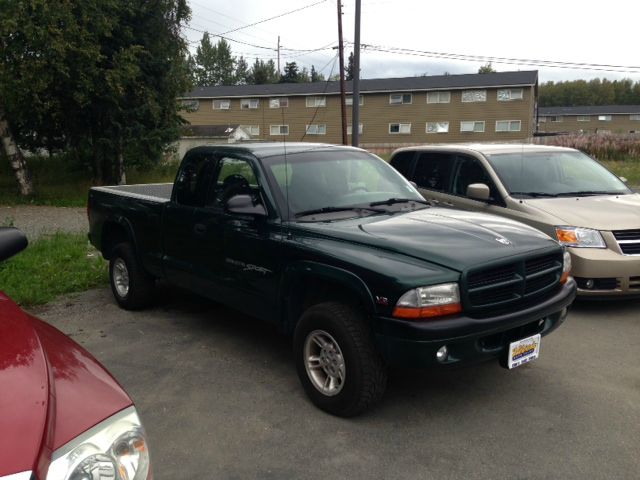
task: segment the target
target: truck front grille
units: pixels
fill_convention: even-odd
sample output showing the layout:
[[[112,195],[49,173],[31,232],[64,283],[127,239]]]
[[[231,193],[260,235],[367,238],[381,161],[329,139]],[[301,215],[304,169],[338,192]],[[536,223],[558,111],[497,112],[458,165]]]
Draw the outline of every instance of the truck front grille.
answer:
[[[620,248],[624,255],[640,255],[640,230],[636,229],[637,230],[628,230],[614,231],[612,232]]]
[[[473,317],[483,317],[497,315],[518,308],[523,308],[536,303],[553,294],[559,285],[563,263],[562,252],[521,259],[503,264],[497,267],[470,270],[463,278],[463,303],[468,314]]]

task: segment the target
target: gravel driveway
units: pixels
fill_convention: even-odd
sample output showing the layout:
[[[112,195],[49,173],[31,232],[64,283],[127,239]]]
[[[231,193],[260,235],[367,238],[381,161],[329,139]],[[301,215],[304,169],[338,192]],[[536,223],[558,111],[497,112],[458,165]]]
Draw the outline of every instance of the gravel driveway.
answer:
[[[27,236],[29,240],[33,240],[44,234],[54,233],[58,231],[74,233],[88,233],[88,223],[85,209],[80,207],[25,206],[20,205],[18,206],[0,206],[0,225],[12,225],[22,230]]]

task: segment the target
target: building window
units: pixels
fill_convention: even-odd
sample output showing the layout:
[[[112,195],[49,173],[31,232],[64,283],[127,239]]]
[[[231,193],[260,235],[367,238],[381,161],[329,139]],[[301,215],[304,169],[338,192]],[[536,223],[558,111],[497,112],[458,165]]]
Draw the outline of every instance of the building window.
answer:
[[[260,126],[258,125],[247,125],[240,127],[243,128],[249,135],[254,136],[259,136],[260,134]]]
[[[586,116],[582,115],[583,116],[578,115],[580,116],[577,116],[577,121],[580,122],[589,122],[590,120],[590,116]]]
[[[241,99],[240,104],[241,109],[257,109],[259,106],[259,100],[257,99]]]
[[[412,94],[408,93],[410,94],[390,94],[389,97],[389,104],[411,104],[412,102]]]
[[[360,134],[360,136],[363,132],[363,124],[361,123],[359,123],[358,128],[358,134]],[[347,135],[352,135],[352,125],[347,125]]]
[[[186,99],[180,101],[180,104],[183,109],[188,112],[194,112],[199,110],[199,100],[195,99]]]
[[[635,121],[640,121],[640,114],[630,114],[630,120]]]
[[[612,119],[612,115],[599,115],[598,118],[599,121],[611,121]]]
[[[269,102],[269,107],[272,108],[287,108],[289,105],[288,98],[286,97],[278,97],[276,98],[271,98]]]
[[[427,122],[426,125],[426,133],[430,134],[433,133],[448,133],[449,131],[449,122]]]
[[[504,120],[502,121],[496,121],[495,130],[497,132],[517,132],[521,131],[521,120]]]
[[[551,122],[559,123],[564,121],[562,116],[550,116],[549,118]]]
[[[287,125],[270,125],[270,135],[276,135],[274,136],[283,135],[283,136],[289,134],[289,126]]]
[[[486,90],[466,90],[462,92],[462,102],[486,102]]]
[[[326,97],[324,96],[308,96],[310,97],[306,97],[306,106],[309,107],[325,107],[326,105]]]
[[[547,117],[542,116],[538,118],[539,123],[546,123],[547,121]]]
[[[231,101],[229,100],[213,100],[213,109],[216,110],[229,110],[230,108]]]
[[[351,95],[347,95],[345,101],[345,105],[350,106],[354,105],[353,104],[353,96]],[[364,103],[364,99],[362,95],[359,95],[359,104],[361,107]]]
[[[311,135],[325,135],[326,133],[326,124],[312,124],[306,126],[306,134]]]
[[[497,101],[502,101],[523,100],[523,91],[522,87],[517,89],[501,89],[497,90]]]
[[[438,103],[450,103],[451,95],[449,91],[438,91],[434,92],[427,92],[427,103],[431,104]]]
[[[460,124],[460,132],[466,132],[483,133],[485,130],[485,121],[461,121]]]
[[[392,134],[410,134],[411,132],[411,123],[390,123],[389,126],[389,133]]]

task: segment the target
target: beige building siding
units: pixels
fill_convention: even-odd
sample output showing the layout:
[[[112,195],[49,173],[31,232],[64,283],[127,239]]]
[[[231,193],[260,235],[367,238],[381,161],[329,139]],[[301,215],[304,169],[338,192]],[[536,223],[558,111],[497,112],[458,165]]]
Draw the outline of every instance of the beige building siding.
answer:
[[[404,145],[451,142],[483,142],[522,141],[531,137],[535,129],[534,115],[536,100],[536,85],[509,85],[504,86],[417,90],[404,90],[366,91],[362,93],[363,103],[360,107],[360,120],[362,131],[359,138],[361,147],[380,149]],[[230,101],[230,108],[226,110],[213,110],[213,98],[193,96],[189,100],[198,100],[198,110],[183,113],[183,117],[192,125],[235,125],[259,127],[259,134],[251,137],[257,140],[279,140],[342,143],[340,97],[337,93],[325,94],[326,102],[324,107],[306,107],[306,97],[323,96],[319,93],[298,95],[280,95],[228,96],[216,98]],[[462,102],[462,95],[465,90],[486,90],[486,101],[472,102]],[[500,89],[522,90],[522,99],[498,101],[498,93]],[[449,103],[427,103],[427,92],[450,92]],[[484,122],[484,132],[461,132],[461,122]],[[390,104],[390,97],[392,93],[412,94],[411,104]],[[427,133],[427,123],[448,122],[448,133]],[[288,98],[288,108],[270,108],[269,102],[270,98]],[[390,133],[390,124],[411,124],[410,133]],[[277,125],[288,125],[288,135],[271,135],[270,128]],[[258,106],[254,109],[241,109],[241,99],[258,99]],[[305,134],[307,125],[325,126],[325,134]],[[514,127],[519,123],[519,131],[496,131],[497,121],[503,122],[512,121],[511,125],[502,123],[502,127]],[[347,106],[347,123],[351,125],[351,106]]]
[[[540,116],[538,121],[539,131],[547,133],[556,132],[576,132],[589,133],[604,132],[628,134],[629,133],[640,133],[640,114],[611,114],[611,121],[598,120],[599,115],[593,114],[591,115],[560,115],[561,121],[557,122],[550,120],[555,116]],[[578,121],[578,117],[589,118],[589,121]],[[630,115],[634,115],[639,120],[632,120]]]

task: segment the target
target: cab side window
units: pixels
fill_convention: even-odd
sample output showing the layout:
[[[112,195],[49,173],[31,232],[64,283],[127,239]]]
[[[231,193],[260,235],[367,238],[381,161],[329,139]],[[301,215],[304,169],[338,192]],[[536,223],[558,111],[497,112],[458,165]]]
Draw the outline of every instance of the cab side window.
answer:
[[[413,166],[413,161],[415,156],[415,152],[411,151],[407,151],[405,152],[401,152],[395,155],[391,160],[390,164],[407,179],[411,179],[412,170]]]
[[[419,155],[413,178],[418,187],[426,189],[444,192],[448,190],[451,178],[451,174],[455,159],[453,155],[442,153],[426,152]]]
[[[490,190],[490,202],[494,202],[499,197],[495,185],[489,176],[486,170],[476,158],[460,156],[458,160],[453,180],[452,194],[467,197],[467,188],[470,184],[479,183],[486,184]]]
[[[191,154],[183,163],[175,184],[175,200],[179,205],[199,207],[206,205],[209,199],[212,181],[216,167],[216,160],[212,155],[204,154]]]
[[[215,183],[215,191],[213,197],[213,205],[219,207],[223,207],[225,202],[234,195],[243,194],[257,194],[259,190],[258,182],[254,172],[249,162],[245,160],[229,157],[224,157],[220,159],[218,174]]]

